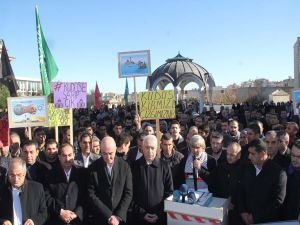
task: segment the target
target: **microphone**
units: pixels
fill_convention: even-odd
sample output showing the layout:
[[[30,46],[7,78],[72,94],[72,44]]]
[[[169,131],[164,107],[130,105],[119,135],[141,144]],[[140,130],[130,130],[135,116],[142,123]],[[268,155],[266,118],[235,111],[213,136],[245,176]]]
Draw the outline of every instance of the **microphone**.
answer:
[[[173,193],[173,201],[178,202],[180,201],[181,192],[179,190],[175,190]]]
[[[180,190],[179,188],[182,198],[182,203],[185,203],[185,197],[187,196],[188,192],[188,185],[187,184],[183,184],[180,186]]]
[[[188,200],[187,200],[189,204],[194,204],[196,201],[196,196],[195,192],[189,192],[187,196]]]
[[[196,192],[198,188],[197,187],[197,181],[199,177],[198,170],[198,169],[194,167],[194,163],[193,166],[193,177],[194,185],[194,189]],[[194,154],[193,157],[193,164],[195,160],[198,160]]]

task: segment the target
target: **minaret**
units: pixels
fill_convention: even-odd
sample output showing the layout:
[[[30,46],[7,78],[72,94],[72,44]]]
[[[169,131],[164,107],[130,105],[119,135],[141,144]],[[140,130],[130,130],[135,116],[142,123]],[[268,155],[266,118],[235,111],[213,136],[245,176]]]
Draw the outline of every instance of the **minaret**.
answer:
[[[300,37],[297,37],[297,40],[294,46],[294,89],[300,89]]]

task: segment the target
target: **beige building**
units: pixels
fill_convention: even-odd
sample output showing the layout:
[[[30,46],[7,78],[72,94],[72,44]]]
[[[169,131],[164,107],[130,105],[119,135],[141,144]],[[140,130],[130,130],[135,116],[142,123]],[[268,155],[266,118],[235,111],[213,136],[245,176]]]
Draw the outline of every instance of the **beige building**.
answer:
[[[290,101],[290,95],[286,92],[282,90],[277,90],[273,92],[269,95],[269,101],[272,101],[277,104],[277,103]]]

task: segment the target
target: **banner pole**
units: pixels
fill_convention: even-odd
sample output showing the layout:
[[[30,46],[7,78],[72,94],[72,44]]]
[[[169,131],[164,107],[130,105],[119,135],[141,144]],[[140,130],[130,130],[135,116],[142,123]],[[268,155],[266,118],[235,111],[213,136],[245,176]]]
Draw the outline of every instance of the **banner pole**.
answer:
[[[59,142],[59,133],[58,130],[59,132],[58,127],[56,124],[55,129],[55,139],[58,144]]]
[[[27,127],[28,131],[29,140],[32,140],[32,134],[31,127]]]
[[[72,108],[69,109],[70,111],[69,110],[70,114],[70,144],[74,145],[72,144],[74,144],[73,141],[73,137],[74,139],[73,134],[73,109]]]
[[[134,77],[134,86],[135,100],[135,107],[137,115],[138,113],[138,109],[137,102],[138,102],[137,98],[136,85],[136,77]]]
[[[160,129],[160,125],[158,117],[155,121],[156,121],[156,130],[157,144],[158,148],[157,146],[157,153],[159,156],[161,151],[160,146],[160,140],[162,135],[161,134]]]

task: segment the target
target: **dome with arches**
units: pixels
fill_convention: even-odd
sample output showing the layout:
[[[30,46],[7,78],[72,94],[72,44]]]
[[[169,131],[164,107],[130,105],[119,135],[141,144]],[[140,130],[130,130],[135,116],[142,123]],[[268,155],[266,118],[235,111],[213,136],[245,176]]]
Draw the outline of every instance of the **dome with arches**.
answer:
[[[191,82],[196,82],[201,90],[202,87],[206,89],[207,87],[211,88],[215,86],[214,80],[211,74],[203,67],[196,63],[194,63],[192,59],[184,57],[179,53],[173,58],[167,59],[165,64],[158,67],[152,74],[152,76],[147,78],[147,84],[146,86],[148,90],[156,90],[158,89],[163,90],[170,82],[173,86],[184,90],[187,84]]]

